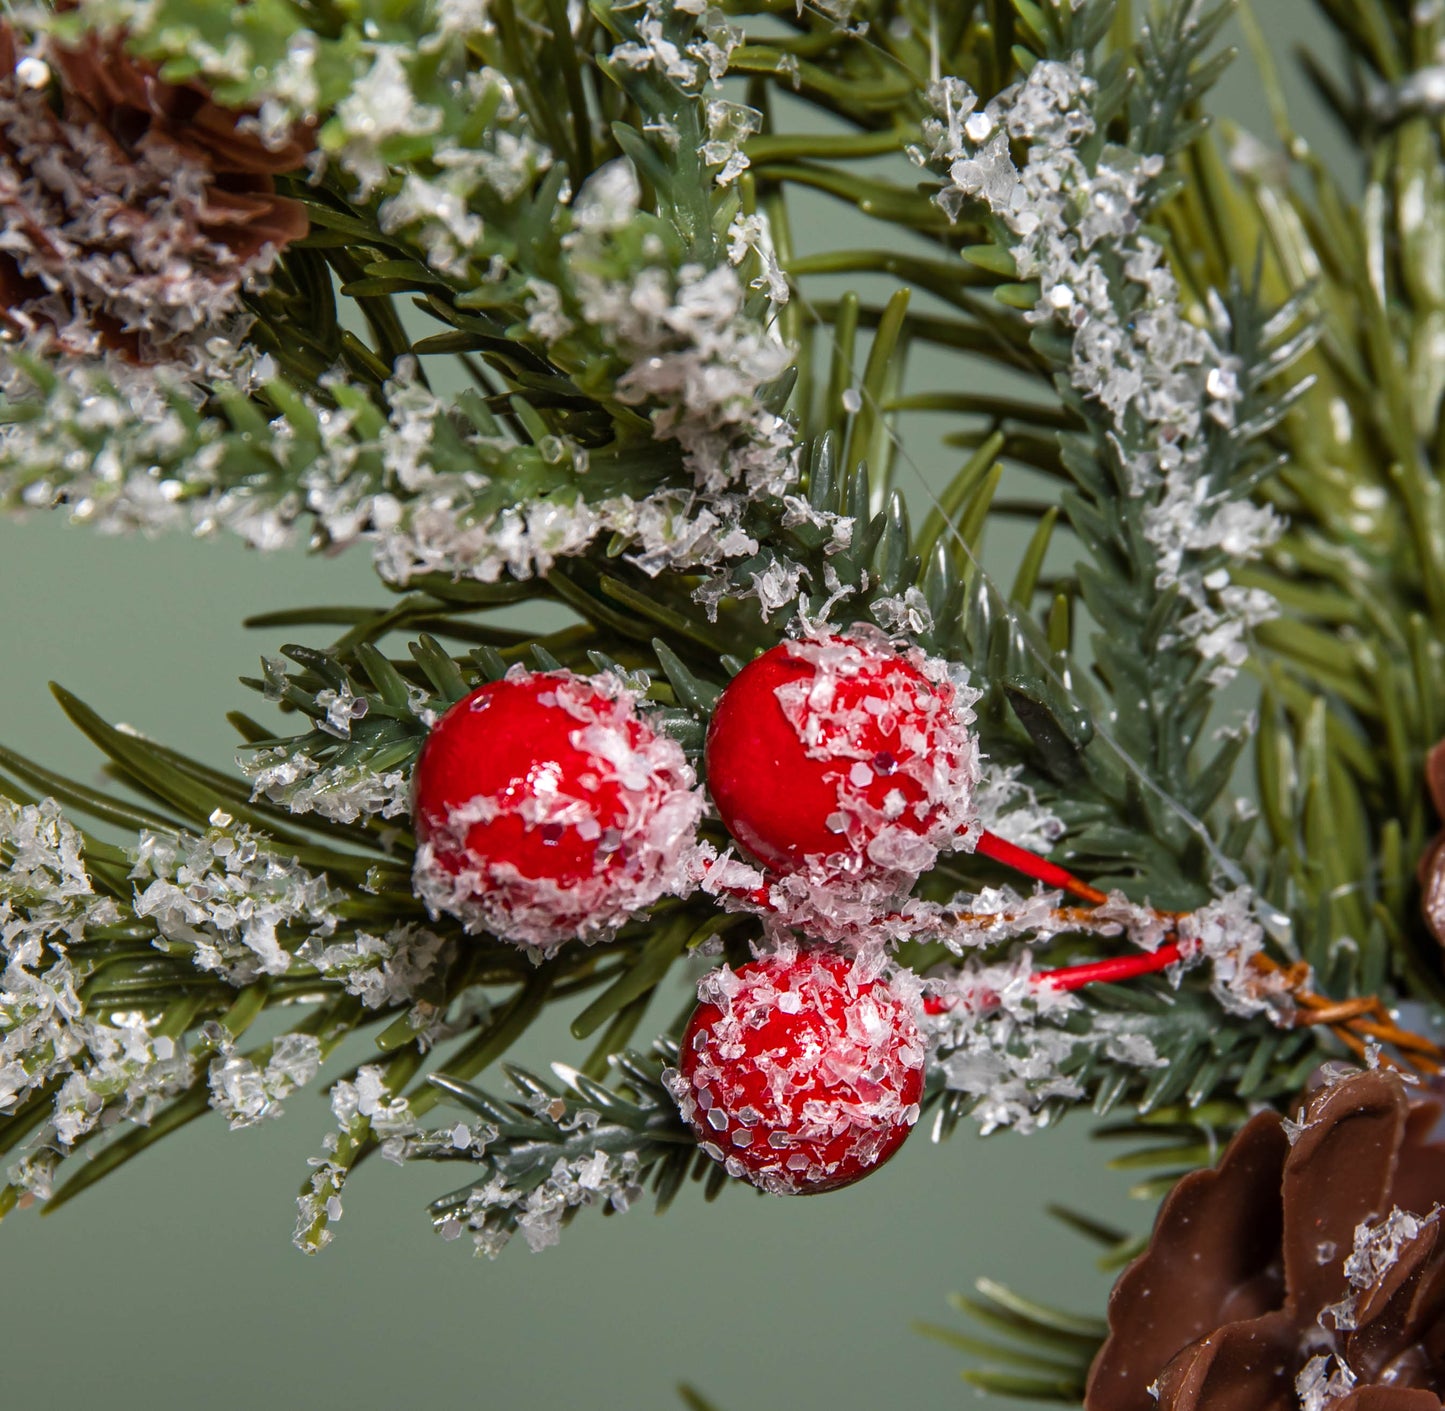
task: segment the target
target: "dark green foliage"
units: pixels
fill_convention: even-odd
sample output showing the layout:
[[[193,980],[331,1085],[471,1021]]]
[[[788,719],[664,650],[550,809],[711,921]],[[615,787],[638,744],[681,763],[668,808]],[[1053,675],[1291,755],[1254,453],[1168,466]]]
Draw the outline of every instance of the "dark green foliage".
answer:
[[[963,1379],[983,1391],[1000,1396],[1074,1404],[1082,1400],[1089,1367],[1107,1331],[1102,1321],[1079,1317],[1024,1298],[992,1280],[979,1279],[975,1297],[953,1294],[949,1303],[983,1333],[967,1333],[936,1324],[917,1323],[917,1330],[985,1364],[962,1372]]]
[[[625,675],[699,765],[709,714],[732,672],[787,632],[793,595],[767,586],[778,573],[841,626],[908,608],[911,639],[972,673],[982,747],[1067,825],[1054,856],[1101,886],[1182,910],[1251,884],[1275,910],[1275,958],[1309,960],[1316,986],[1336,996],[1438,986],[1438,960],[1421,945],[1410,873],[1432,823],[1417,781],[1423,751],[1445,727],[1445,575],[1435,473],[1444,385],[1429,356],[1444,301],[1428,238],[1401,215],[1411,181],[1440,205],[1438,136],[1423,117],[1369,110],[1363,73],[1333,101],[1365,135],[1376,205],[1360,208],[1310,160],[1311,198],[1266,173],[1226,174],[1201,115],[1229,5],[1153,4],[1138,36],[1129,6],[1101,0],[869,0],[853,28],[790,0],[727,0],[741,29],[726,91],[762,114],[745,174],[722,187],[704,153],[709,95],[605,56],[639,34],[637,7],[593,0],[571,36],[561,0],[495,0],[496,29],[422,59],[437,92],[438,132],[387,137],[384,162],[440,181],[447,141],[480,143],[498,129],[545,141],[554,159],[508,193],[475,196],[485,234],[470,265],[440,272],[415,232],[383,214],[398,178],[362,196],[337,171],[286,186],[312,221],[250,308],[276,374],[251,394],[217,386],[203,407],[176,396],[183,435],[146,461],[153,477],[266,506],[315,494],[317,466],[345,467],[347,491],[403,493],[382,446],[450,370],[468,389],[428,411],[427,466],[471,495],[459,517],[474,528],[513,508],[695,489],[683,452],[655,408],[620,389],[630,357],[584,315],[584,282],[719,265],[736,215],[763,212],[794,296],[775,316],[797,356],[756,398],[796,429],[799,479],[788,496],[757,493],[727,506],[758,552],[718,567],[653,571],[622,530],[527,577],[420,573],[379,606],[303,606],[253,621],[263,631],[334,627],[329,649],[285,645],[247,685],[280,710],[282,723],[233,715],[246,757],[376,775],[408,771],[436,712],[516,665]],[[208,1107],[208,1063],[271,1009],[330,1053],[363,1030],[387,1100],[405,1098],[414,1119],[451,1100],[491,1129],[484,1150],[409,1136],[411,1157],[468,1163],[465,1187],[431,1207],[446,1226],[494,1179],[525,1200],[558,1161],[630,1153],[663,1207],[693,1178],[715,1195],[725,1178],[697,1152],[659,1081],[668,1039],[645,1059],[627,1051],[636,1036],[679,1026],[653,1004],[681,963],[717,939],[735,962],[762,928],[703,894],[660,902],[603,949],[571,944],[537,968],[506,943],[440,922],[437,967],[419,994],[368,1009],[340,978],[308,964],[239,985],[197,967],[136,910],[129,852],[86,836],[87,875],[120,916],[73,948],[84,1004],[97,1016],[138,1010],[197,1061],[197,1078],[142,1126],[84,1139],[52,1209]],[[1151,446],[1141,417],[1120,426],[1070,378],[1072,349],[1060,326],[1031,317],[1041,286],[1022,277],[1014,233],[979,207],[948,220],[926,149],[930,79],[953,75],[988,99],[1044,62],[1078,56],[1094,81],[1085,168],[1147,156],[1166,160],[1143,186],[1138,228],[1168,250],[1191,318],[1206,319],[1240,386],[1233,421],[1209,425],[1199,471],[1212,502],[1274,504],[1291,522],[1270,563],[1242,570],[1214,548],[1191,567],[1274,592],[1283,612],[1249,641],[1260,724],[1227,732],[1219,684],[1182,629],[1192,604],[1162,570],[1130,464]],[[1322,1054],[1318,1033],[1223,1011],[1198,970],[1174,989],[1152,982],[1091,991],[1058,1025],[1070,1042],[1047,1119],[1084,1105],[1143,1124],[1151,1195],[1208,1156],[1247,1102],[1284,1102]],[[177,839],[205,833],[217,809],[256,833],[263,855],[325,876],[336,894],[336,941],[429,922],[412,891],[407,814],[333,822],[253,795],[248,783],[120,729],[62,692],[62,706],[104,753],[116,789],[96,789],[0,751],[0,794],[24,804],[43,793],[107,827]],[[235,25],[274,63],[300,25],[316,31],[322,109],[344,97],[362,30],[347,7],[167,0],[137,43],[185,78],[188,35],[218,44]],[[1075,1399],[1100,1331],[990,1286],[965,1311],[1031,1351],[948,1336],[1000,1365],[972,1377],[992,1390]],[[563,1003],[586,1056],[554,1082],[511,1068],[514,1099],[471,1086],[547,1008]],[[643,193],[635,217],[579,258],[571,196],[608,163],[627,160]],[[1376,77],[1394,84],[1418,57],[1395,6],[1326,7]],[[965,463],[913,522],[901,418],[938,413]],[[306,1192],[303,1247],[326,1242],[329,1200],[385,1137],[362,1116],[347,1120]],[[879,248],[797,250],[787,208],[803,192],[873,221]],[[1008,395],[909,384],[908,355],[920,343],[959,352],[1015,376]],[[935,901],[1005,880],[993,865],[963,852],[944,859],[917,892]],[[11,1152],[45,1123],[53,1089],[0,1118],[0,1151]],[[1145,307],[1116,250],[1102,264],[1121,323]],[[1018,563],[990,573],[990,528],[1023,521],[1029,533]],[[377,23],[398,44],[429,34],[426,6],[398,3]],[[1052,940],[1051,964],[1122,950],[1115,938],[1064,933]],[[571,330],[544,338],[533,324],[537,283],[554,289]],[[927,1102],[943,1134],[965,1119],[972,1101],[933,1084]],[[1342,399],[1362,429],[1359,446],[1329,441],[1330,398]],[[563,624],[537,636],[503,615],[520,604],[545,605]],[[1149,1042],[1162,1062],[1141,1068],[1110,1051],[1118,1032]],[[79,457],[99,458],[115,437],[74,415]],[[489,1240],[511,1231],[516,1206],[476,1207]],[[448,84],[485,63],[508,78],[471,95]],[[838,276],[884,276],[892,293],[823,290]],[[901,950],[918,971],[957,961],[938,944]],[[50,472],[0,464],[17,501]],[[699,17],[673,13],[666,37],[683,47],[697,37]],[[346,138],[333,114],[316,138],[333,159]],[[330,722],[325,692],[354,704],[346,730]],[[0,412],[16,422],[41,417],[39,397]],[[1252,769],[1260,820],[1235,800]],[[1122,1258],[1123,1238],[1069,1216]],[[295,923],[277,941],[294,958],[308,938]],[[56,392],[50,368],[26,365],[39,394]],[[999,1045],[1018,1058],[1033,1040],[1022,1028]],[[739,265],[744,283],[764,273],[756,252]],[[220,96],[248,102],[244,75]],[[771,317],[758,289],[744,315]],[[1322,274],[1306,289],[1304,251]]]
[[[457,1149],[447,1129],[417,1142],[408,1155],[432,1161],[461,1161],[467,1166],[468,1186],[430,1203],[430,1214],[438,1229],[457,1222],[498,1246],[516,1230],[518,1205],[481,1203],[469,1209],[469,1198],[485,1202],[485,1187],[497,1181],[519,1204],[550,1179],[558,1161],[577,1167],[598,1153],[635,1160],[628,1182],[649,1187],[659,1212],[664,1211],[688,1180],[704,1182],[707,1199],[714,1199],[726,1183],[725,1173],[701,1151],[659,1078],[665,1064],[676,1064],[676,1046],[662,1043],[648,1056],[623,1051],[614,1058],[617,1084],[609,1088],[580,1072],[556,1065],[554,1082],[507,1064],[503,1066],[516,1096],[502,1100],[446,1076],[433,1078],[434,1085],[479,1120],[487,1140],[481,1154]],[[565,1220],[582,1207],[572,1205]]]

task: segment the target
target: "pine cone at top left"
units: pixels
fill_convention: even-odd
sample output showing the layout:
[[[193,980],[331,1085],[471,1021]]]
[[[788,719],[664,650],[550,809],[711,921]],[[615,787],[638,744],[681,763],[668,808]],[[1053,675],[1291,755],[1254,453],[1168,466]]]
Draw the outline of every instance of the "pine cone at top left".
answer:
[[[222,107],[195,83],[165,83],[152,64],[127,54],[121,33],[89,36],[76,47],[65,47],[45,36],[28,43],[11,25],[0,25],[0,319],[8,335],[80,357],[111,351],[137,363],[180,358],[188,342],[222,326],[241,309],[240,296],[247,283],[268,273],[281,249],[308,233],[307,217],[300,203],[276,194],[274,176],[303,166],[311,144],[305,129],[263,136],[253,116]]]

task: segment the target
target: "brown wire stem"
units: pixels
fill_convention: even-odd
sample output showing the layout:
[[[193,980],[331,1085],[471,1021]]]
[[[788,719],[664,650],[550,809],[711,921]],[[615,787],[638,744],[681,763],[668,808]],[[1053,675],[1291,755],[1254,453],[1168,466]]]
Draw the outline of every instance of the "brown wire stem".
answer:
[[[1429,1075],[1440,1074],[1445,1051],[1433,1041],[1399,1026],[1377,995],[1339,1001],[1332,1000],[1308,989],[1309,967],[1302,961],[1286,967],[1264,955],[1256,955],[1252,962],[1255,968],[1266,974],[1282,974],[1298,1007],[1293,1020],[1296,1026],[1325,1026],[1351,1052],[1363,1059],[1367,1053],[1366,1039],[1373,1039],[1398,1051],[1400,1059],[1382,1053],[1380,1061],[1394,1068],[1406,1068]]]

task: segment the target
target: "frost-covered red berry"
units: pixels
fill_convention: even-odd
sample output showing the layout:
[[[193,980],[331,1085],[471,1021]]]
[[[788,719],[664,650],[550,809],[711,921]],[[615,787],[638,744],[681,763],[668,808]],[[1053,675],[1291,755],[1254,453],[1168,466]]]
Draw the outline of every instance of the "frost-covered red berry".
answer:
[[[918,1119],[924,1080],[924,1045],[909,1004],[867,961],[814,949],[768,956],[733,970],[726,967],[710,973],[699,985],[699,1001],[681,1042],[680,1068],[665,1075],[669,1087],[704,1150],[732,1174],[774,1194],[812,1194],[840,1188],[868,1174],[896,1151]]]
[[[609,674],[583,678],[566,671],[533,673],[515,666],[503,680],[486,684],[449,709],[435,725],[418,758],[413,788],[413,809],[418,845],[413,881],[429,908],[546,954],[574,935],[590,941],[607,938],[624,921],[669,891],[684,889],[702,801],[679,744],[656,733],[638,711],[638,697]]]
[[[949,680],[947,667],[916,650],[899,651],[877,630],[858,626],[846,633],[784,642],[745,666],[722,693],[710,724],[705,753],[708,789],[729,832],[755,859],[780,872],[805,871],[828,880],[917,877],[973,822],[972,799],[979,776],[978,747],[971,733],[973,693]]]

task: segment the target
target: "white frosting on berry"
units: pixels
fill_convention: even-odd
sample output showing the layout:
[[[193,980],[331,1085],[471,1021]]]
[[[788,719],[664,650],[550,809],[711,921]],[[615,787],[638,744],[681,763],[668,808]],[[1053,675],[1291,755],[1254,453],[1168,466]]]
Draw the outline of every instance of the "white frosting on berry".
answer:
[[[705,804],[679,743],[654,731],[639,708],[642,698],[609,672],[587,677],[549,672],[557,684],[535,697],[538,708],[563,710],[576,722],[568,738],[586,757],[586,767],[570,778],[549,767],[531,770],[528,789],[478,793],[433,819],[429,837],[419,843],[413,874],[415,890],[434,917],[442,912],[460,920],[468,932],[490,932],[523,947],[539,961],[575,937],[589,944],[610,939],[620,926],[669,893],[684,895],[694,886],[696,831]],[[595,844],[595,867],[574,881],[528,874],[511,857],[481,854],[468,842],[472,828],[511,813],[531,830]],[[527,681],[532,674],[513,666],[506,681]],[[599,788],[605,801],[599,813]]]
[[[940,851],[956,846],[958,837],[974,823],[973,795],[981,774],[972,705],[982,694],[969,686],[967,669],[929,656],[915,646],[899,650],[878,628],[858,623],[845,633],[801,639],[791,645],[790,654],[814,666],[814,678],[785,684],[775,691],[782,710],[809,756],[832,765],[838,791],[838,812],[828,823],[846,845],[814,866],[828,872],[853,877],[890,873],[915,878],[933,865]],[[878,779],[914,782],[917,790],[890,789],[879,804],[870,796]],[[849,701],[838,686],[863,676],[871,688],[861,700]],[[880,753],[873,741],[897,731],[898,748]],[[922,690],[909,672],[898,670],[894,662],[903,662],[938,689]]]
[[[812,666],[813,676],[782,683],[773,693],[808,758],[824,763],[838,802],[825,827],[838,838],[835,851],[802,855],[794,865],[745,877],[743,864],[726,857],[704,863],[703,886],[729,905],[761,910],[775,922],[832,943],[853,942],[900,909],[919,876],[932,868],[941,852],[973,848],[979,826],[975,798],[982,772],[972,707],[982,693],[970,686],[967,668],[931,657],[916,647],[899,647],[874,626],[859,623],[843,631],[816,635],[789,643],[789,655]],[[850,681],[867,685],[863,692],[846,689]],[[880,778],[898,786],[880,791]],[[890,748],[879,749],[880,735],[889,740]]]
[[[893,1153],[918,1119],[925,1046],[914,1018],[917,985],[896,988],[879,973],[885,962],[877,950],[847,960],[835,952],[787,948],[735,971],[727,967],[710,972],[699,984],[700,1007],[685,1036],[680,1068],[663,1076],[684,1118],[694,1127],[702,1150],[736,1176],[774,1194],[800,1194],[832,1189],[862,1177]]]

